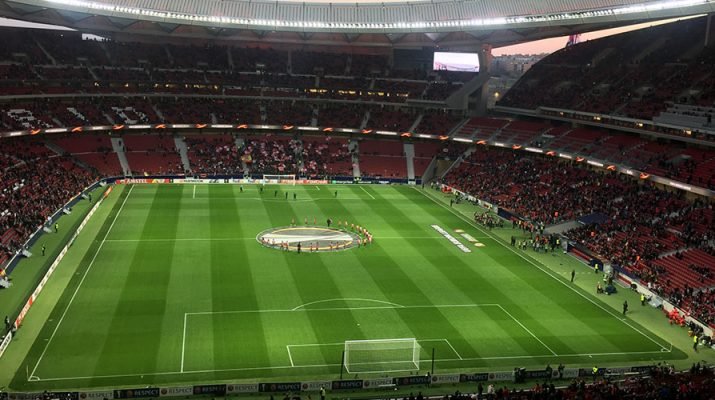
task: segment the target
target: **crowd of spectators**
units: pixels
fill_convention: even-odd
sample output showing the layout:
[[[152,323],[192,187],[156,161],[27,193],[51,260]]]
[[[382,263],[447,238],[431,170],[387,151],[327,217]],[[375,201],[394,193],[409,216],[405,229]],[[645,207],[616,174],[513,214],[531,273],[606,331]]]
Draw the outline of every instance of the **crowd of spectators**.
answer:
[[[242,173],[243,169],[239,151],[236,145],[234,137],[229,135],[197,135],[195,136],[186,136],[184,139],[187,146],[187,152],[192,172],[201,174],[220,175],[234,175]]]
[[[601,176],[586,169],[572,168],[566,162],[534,157],[518,152],[479,147],[470,157],[450,172],[446,178],[446,183],[481,199],[511,210],[518,214],[535,222],[549,225],[572,219],[578,216],[603,211],[607,205],[603,199],[610,194],[617,197],[622,189],[622,181],[614,176],[605,181]]]
[[[697,362],[688,371],[676,372],[672,366],[667,364],[659,364],[653,367],[650,374],[628,377],[601,375],[595,378],[583,377],[574,379],[569,382],[560,380],[549,380],[535,383],[529,387],[515,387],[509,384],[488,382],[478,383],[475,391],[467,393],[458,391],[441,397],[425,396],[419,391],[416,395],[412,393],[396,400],[576,400],[584,399],[601,400],[645,400],[649,399],[674,400],[709,400],[715,390],[715,381],[712,369]]]
[[[4,64],[0,74],[0,94],[141,93],[201,94],[214,95],[224,94],[281,97],[302,97],[397,102],[402,103],[409,99],[430,99],[443,100],[474,76],[469,74],[457,75],[423,69],[420,74],[390,68],[387,54],[365,54],[295,50],[291,53],[267,48],[239,47],[202,43],[169,44],[84,40],[79,32],[34,31],[30,32],[4,28],[0,30],[0,36],[6,44],[0,51],[0,63]]]
[[[649,28],[586,42],[560,50],[545,58],[526,73],[506,94],[498,103],[504,106],[532,109],[541,106],[552,107],[650,120],[666,110],[669,102],[713,107],[711,71],[715,60],[714,47],[702,47],[702,38],[706,37],[706,17],[702,17]]]
[[[551,225],[595,214],[605,215],[604,221],[599,223],[589,222],[564,233],[572,240],[584,246],[606,262],[625,269],[650,286],[653,290],[677,303],[699,304],[689,308],[707,323],[715,323],[715,308],[699,306],[712,297],[708,288],[715,285],[714,273],[711,269],[712,260],[706,253],[715,254],[712,240],[715,229],[712,205],[702,200],[687,200],[683,191],[664,191],[650,184],[609,172],[598,172],[572,161],[561,161],[514,151],[478,147],[472,155],[447,175],[445,183],[512,212],[536,225]]]
[[[0,263],[12,256],[28,238],[30,234],[40,227],[49,216],[96,179],[95,175],[75,165],[69,157],[57,156],[39,142],[29,138],[13,138],[0,140],[0,215]]]
[[[269,136],[253,136],[246,139],[244,147],[241,152],[249,167],[250,171],[266,174],[294,174],[298,172],[298,166],[296,158],[296,153],[298,152],[300,141],[281,136],[267,135]]]
[[[353,173],[352,160],[352,154],[349,150],[349,144],[347,140],[342,138],[328,136],[320,138],[317,137],[313,138],[304,136],[302,139],[302,157],[303,167],[302,172],[309,176],[315,177],[328,175],[333,176],[351,176]]]

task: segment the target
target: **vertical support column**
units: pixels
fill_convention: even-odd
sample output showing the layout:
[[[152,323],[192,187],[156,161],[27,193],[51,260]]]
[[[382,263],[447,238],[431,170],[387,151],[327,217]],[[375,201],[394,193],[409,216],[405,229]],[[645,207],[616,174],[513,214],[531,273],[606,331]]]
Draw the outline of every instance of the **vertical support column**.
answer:
[[[705,32],[704,45],[705,47],[709,46],[711,38],[711,34],[712,28],[713,30],[712,23],[713,17],[715,14],[709,14],[707,17],[706,29]]]
[[[479,54],[480,66],[480,75],[487,77],[477,93],[476,105],[472,115],[480,115],[478,116],[486,115],[488,102],[489,88],[489,81],[488,77],[490,76],[492,58],[493,58],[491,53],[492,49],[491,45],[483,45]]]

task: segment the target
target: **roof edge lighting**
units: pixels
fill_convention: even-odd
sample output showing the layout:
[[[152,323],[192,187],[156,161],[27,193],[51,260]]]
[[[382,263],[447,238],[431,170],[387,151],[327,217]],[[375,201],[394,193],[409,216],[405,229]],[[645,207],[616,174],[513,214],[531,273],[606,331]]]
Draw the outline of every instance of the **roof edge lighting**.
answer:
[[[370,22],[336,22],[242,18],[227,16],[214,16],[172,11],[164,11],[110,4],[84,0],[38,0],[31,3],[55,4],[59,8],[68,7],[96,12],[104,12],[114,15],[123,14],[138,17],[154,18],[179,22],[217,24],[225,26],[238,26],[242,27],[295,29],[313,31],[327,31],[348,30],[352,31],[423,30],[460,30],[494,26],[511,26],[516,25],[560,22],[577,20],[581,21],[594,18],[617,17],[631,14],[650,13],[715,4],[715,0],[668,0],[616,7],[591,10],[535,15],[432,21],[400,21],[380,23]],[[318,3],[311,3],[317,7],[332,7],[332,4]]]

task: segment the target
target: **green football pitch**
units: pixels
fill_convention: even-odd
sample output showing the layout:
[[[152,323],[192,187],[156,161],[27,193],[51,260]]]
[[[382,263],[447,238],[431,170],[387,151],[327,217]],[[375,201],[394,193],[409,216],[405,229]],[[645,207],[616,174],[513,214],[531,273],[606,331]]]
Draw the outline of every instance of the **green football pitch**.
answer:
[[[95,239],[79,263],[77,272],[60,298],[15,377],[14,386],[25,389],[215,381],[228,379],[277,380],[336,378],[340,373],[345,340],[414,338],[419,346],[420,372],[430,371],[433,353],[436,371],[508,370],[514,366],[633,362],[684,358],[681,351],[523,254],[504,244],[428,194],[411,186],[330,185],[326,186],[265,186],[261,193],[258,186],[184,184],[117,186],[103,207],[111,207]],[[268,229],[296,225],[325,226],[327,218],[364,226],[375,238],[370,246],[318,253],[285,251],[261,245],[256,236]],[[401,365],[378,362],[359,369],[361,378],[374,371],[410,369]],[[442,234],[446,233],[461,243],[461,249]]]

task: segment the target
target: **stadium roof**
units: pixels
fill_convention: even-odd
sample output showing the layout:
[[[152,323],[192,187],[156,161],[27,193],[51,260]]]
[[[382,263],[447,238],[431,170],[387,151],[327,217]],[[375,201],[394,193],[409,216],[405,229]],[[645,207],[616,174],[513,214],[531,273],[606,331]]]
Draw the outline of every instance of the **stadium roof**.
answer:
[[[319,2],[223,0],[0,0],[0,16],[65,26],[88,32],[101,33],[121,32],[125,33],[235,40],[316,44],[376,46],[428,46],[433,45],[457,47],[486,43],[496,47],[522,42],[627,25],[645,21],[715,12],[715,0],[666,0],[645,2],[641,0],[453,0],[332,3]]]

